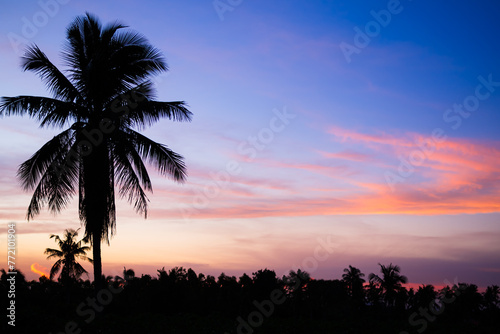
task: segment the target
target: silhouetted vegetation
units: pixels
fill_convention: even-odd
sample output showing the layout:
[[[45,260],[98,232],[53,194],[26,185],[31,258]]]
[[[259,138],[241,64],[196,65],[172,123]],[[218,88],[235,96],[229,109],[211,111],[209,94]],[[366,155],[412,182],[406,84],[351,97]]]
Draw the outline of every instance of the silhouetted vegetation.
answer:
[[[341,279],[315,280],[306,272],[298,270],[279,278],[274,270],[264,269],[238,278],[221,273],[217,278],[180,267],[175,267],[169,270],[159,269],[156,276],[144,275],[137,277],[133,269],[124,268],[122,276],[104,277],[105,287],[96,293],[92,282],[72,277],[71,299],[66,298],[67,290],[63,284],[43,277],[36,281],[26,282],[22,273],[17,275],[18,331],[29,333],[34,329],[46,333],[273,333],[497,333],[500,323],[500,292],[498,286],[490,286],[481,294],[475,284],[457,283],[437,291],[433,285],[422,285],[415,291],[402,286],[407,279],[400,274],[400,267],[391,265],[381,265],[381,275],[371,274],[366,285],[360,270],[351,266],[345,269]],[[8,285],[6,272],[2,270],[0,294],[5,294]]]

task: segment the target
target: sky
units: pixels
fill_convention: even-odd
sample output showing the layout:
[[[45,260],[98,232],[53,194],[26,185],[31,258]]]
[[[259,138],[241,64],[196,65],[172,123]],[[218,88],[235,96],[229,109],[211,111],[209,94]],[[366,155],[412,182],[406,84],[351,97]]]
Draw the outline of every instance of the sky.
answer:
[[[159,101],[186,101],[194,115],[190,124],[164,120],[144,130],[144,134],[183,155],[188,169],[188,181],[182,185],[161,177],[150,167],[153,184],[147,220],[135,213],[126,200],[118,199],[117,233],[102,250],[104,274],[120,275],[124,267],[155,276],[157,269],[180,266],[216,276],[222,273],[239,276],[269,267],[280,276],[301,267],[317,279],[339,279],[347,265],[357,266],[364,273],[379,272],[379,264],[398,264],[411,283],[443,285],[460,281],[485,286],[500,283],[500,44],[498,40],[500,5],[496,0],[468,1],[395,0],[385,1],[274,1],[252,0],[128,1],[24,0],[4,3],[0,14],[0,96],[50,95],[36,74],[20,70],[24,44],[36,43],[59,68],[64,69],[59,54],[64,43],[66,27],[79,15],[93,12],[104,24],[118,20],[143,35],[166,56],[170,71],[154,80]],[[40,127],[33,119],[18,117],[0,117],[0,257],[7,259],[7,224],[16,223],[16,266],[32,279],[49,270],[53,262],[45,260],[44,248],[56,246],[49,234],[62,234],[66,228],[79,228],[76,197],[58,216],[45,211],[28,223],[25,215],[31,194],[22,191],[15,169],[61,129]],[[92,266],[85,265],[92,278]]]

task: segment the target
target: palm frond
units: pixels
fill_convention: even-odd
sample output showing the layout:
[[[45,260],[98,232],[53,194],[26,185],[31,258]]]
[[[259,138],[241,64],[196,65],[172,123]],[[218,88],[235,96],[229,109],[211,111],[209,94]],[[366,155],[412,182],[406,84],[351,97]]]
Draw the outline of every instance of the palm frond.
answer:
[[[78,168],[79,164],[78,159],[72,159],[69,155],[74,153],[78,148],[74,144],[72,148],[66,152],[61,152],[61,154],[52,160],[51,164],[45,170],[38,178],[38,184],[35,189],[27,211],[27,219],[30,220],[40,213],[41,208],[48,203],[49,210],[55,213],[59,212],[64,208],[75,193],[75,189],[78,179]]]
[[[50,259],[56,257],[61,257],[63,256],[63,252],[59,250],[55,249],[47,248],[44,252],[44,254],[48,255],[47,259]]]
[[[127,139],[130,139],[126,137],[125,133],[121,132],[122,136],[115,136],[121,140],[115,140],[115,148],[114,150],[115,154],[119,155],[120,157],[118,161],[122,161],[122,159],[127,159],[129,163],[137,177],[140,182],[140,184],[144,189],[148,191],[152,191],[152,184],[146,166],[145,166],[141,157],[138,153],[134,144]]]
[[[102,29],[101,36],[101,41],[103,45],[109,45],[112,41],[113,36],[114,36],[119,29],[127,28],[127,26],[122,24],[117,21],[114,21],[116,22],[107,25]]]
[[[55,160],[66,154],[74,138],[72,129],[68,129],[55,136],[55,137],[42,146],[31,158],[21,164],[18,170],[17,174],[25,190],[32,190],[40,179],[47,171],[47,169],[51,167]]]
[[[109,118],[113,119],[117,118],[122,117],[125,112],[128,114],[132,108],[133,111],[137,106],[138,102],[145,100],[149,100],[155,97],[154,87],[152,81],[147,80],[135,86],[124,91],[117,91],[114,95],[110,96],[109,100],[105,103],[105,107],[110,113]]]
[[[67,122],[81,117],[82,109],[73,103],[45,97],[33,96],[18,96],[14,97],[2,97],[0,105],[0,115],[10,116],[11,115],[18,115],[22,116],[26,114],[35,119],[41,122],[39,126],[43,127],[47,125],[58,126],[62,126]]]
[[[137,212],[142,213],[147,217],[147,207],[148,199],[143,189],[142,189],[140,181],[136,174],[132,165],[130,162],[126,153],[122,151],[115,151],[115,165],[117,182],[120,186],[120,197],[127,197],[130,204],[132,204]]]
[[[181,101],[166,102],[152,101],[146,99],[138,103],[137,107],[131,110],[131,111],[127,116],[133,126],[140,129],[153,124],[163,118],[167,118],[174,121],[191,121],[192,113],[187,108],[185,102]]]
[[[148,40],[140,34],[135,32],[123,32],[115,35],[112,46],[116,48],[111,59],[112,63],[116,65],[113,69],[113,73],[129,76],[122,78],[135,85],[139,83],[137,80],[143,79],[151,75],[157,74],[169,70],[162,53],[156,48],[149,44]]]
[[[159,171],[163,175],[169,176],[174,180],[178,182],[184,182],[187,176],[186,167],[182,156],[174,152],[164,145],[157,143],[137,132],[129,129],[127,131],[128,136],[133,143],[139,155]]]
[[[62,243],[64,242],[60,239],[59,235],[52,234],[48,237],[53,238],[54,238],[56,242],[60,245],[64,244]]]
[[[82,33],[85,47],[85,55],[90,59],[89,55],[94,55],[101,46],[100,41],[102,26],[100,22],[97,17],[90,13],[86,12],[86,14],[83,18],[82,25],[80,28],[80,32]]]
[[[381,284],[382,282],[383,284],[383,279],[378,276],[378,275],[371,273],[369,276],[369,281],[370,281]]]
[[[87,261],[92,264],[94,263],[93,259],[90,258],[84,255],[81,255],[77,257],[83,260]]]
[[[73,269],[74,276],[75,278],[79,278],[83,273],[87,274],[87,272],[79,263],[75,263],[72,269]]]
[[[64,76],[39,48],[36,44],[31,46],[26,49],[26,55],[22,59],[22,68],[26,71],[32,71],[38,74],[45,83],[56,99],[62,99],[66,101],[73,101],[78,97],[78,92],[66,76]]]
[[[86,67],[88,62],[85,56],[86,55],[85,44],[83,38],[83,33],[81,28],[83,24],[84,17],[80,16],[75,18],[73,22],[68,27],[66,33],[66,42],[63,48],[62,57],[65,65],[68,67],[71,74],[70,76],[79,92],[83,93],[84,86],[82,84],[82,80],[83,76],[82,69]]]
[[[50,278],[51,280],[56,276],[60,269],[63,263],[63,260],[61,259],[57,261],[56,261],[52,267],[50,271]]]

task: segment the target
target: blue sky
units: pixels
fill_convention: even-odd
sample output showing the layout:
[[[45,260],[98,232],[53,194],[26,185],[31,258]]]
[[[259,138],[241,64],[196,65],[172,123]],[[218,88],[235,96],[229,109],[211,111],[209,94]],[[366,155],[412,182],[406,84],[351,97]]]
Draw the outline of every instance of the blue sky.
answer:
[[[317,278],[339,278],[343,268],[351,264],[368,274],[377,270],[377,262],[399,264],[412,283],[443,284],[444,279],[472,282],[482,286],[500,282],[499,238],[500,184],[500,115],[500,56],[498,40],[500,5],[496,2],[408,1],[242,1],[233,6],[224,1],[66,1],[14,1],[4,5],[0,18],[0,96],[48,94],[35,74],[21,72],[19,55],[11,43],[15,35],[39,46],[57,65],[69,22],[86,11],[96,14],[104,23],[119,20],[144,35],[165,54],[171,71],[157,80],[158,100],[186,100],[194,114],[193,122],[184,124],[164,120],[144,132],[185,156],[190,180],[182,186],[155,175],[148,221],[134,214],[125,201],[120,201],[117,235],[103,251],[104,271],[122,270],[123,265],[151,275],[163,266],[185,265],[205,273],[242,275],[268,266],[282,272],[301,266],[328,237],[335,241],[335,251],[309,271]],[[19,222],[20,268],[27,272],[32,264],[51,268],[41,252],[51,246],[48,234],[79,226],[74,202],[59,216],[44,214],[27,224],[24,217],[30,194],[21,192],[14,170],[59,129],[39,129],[33,120],[11,116],[0,120],[2,223]],[[347,60],[339,45],[355,45],[357,30],[366,33],[366,26],[378,29],[368,33],[370,42]],[[372,11],[381,15],[389,8],[394,12],[385,26],[377,26]],[[229,5],[233,9],[218,13],[213,3]],[[467,111],[453,106],[477,102]],[[35,24],[36,32],[27,35],[27,24]],[[215,183],[214,175],[227,178]],[[276,115],[289,115],[285,122]],[[423,152],[422,143],[432,143]],[[438,130],[440,141],[432,136]]]

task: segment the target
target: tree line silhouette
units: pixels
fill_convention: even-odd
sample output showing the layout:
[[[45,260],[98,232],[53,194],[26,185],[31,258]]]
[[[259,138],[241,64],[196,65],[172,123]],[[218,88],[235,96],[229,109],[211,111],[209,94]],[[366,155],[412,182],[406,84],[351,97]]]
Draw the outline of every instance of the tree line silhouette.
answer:
[[[18,329],[32,330],[36,328],[49,333],[64,333],[68,323],[73,322],[82,333],[242,333],[423,333],[494,333],[498,331],[500,315],[498,285],[490,286],[481,294],[475,284],[457,283],[438,290],[433,285],[422,285],[417,290],[402,285],[406,278],[400,275],[398,266],[380,264],[380,275],[370,274],[368,282],[364,282],[363,275],[359,269],[351,266],[345,269],[341,279],[313,279],[310,274],[299,269],[281,277],[273,270],[263,269],[237,277],[222,273],[217,277],[195,272],[192,268],[175,267],[169,270],[158,268],[156,276],[146,275],[136,276],[134,270],[124,268],[123,276],[103,276],[105,293],[95,292],[93,281],[61,275],[57,281],[42,276],[38,281],[26,281],[21,271],[17,275],[18,319]],[[1,283],[2,295],[7,291],[7,273],[2,269]]]
[[[496,333],[500,327],[500,288],[496,285],[489,286],[480,294],[477,285],[457,282],[438,290],[432,285],[422,285],[416,289],[404,287],[409,278],[401,274],[400,266],[379,264],[380,274],[370,273],[367,281],[360,269],[350,265],[344,269],[341,279],[314,279],[308,272],[298,269],[280,277],[272,270],[266,268],[238,277],[222,273],[217,277],[196,272],[191,268],[175,267],[169,270],[162,268],[157,270],[156,276],[146,275],[136,276],[135,271],[124,267],[122,276],[101,276],[103,286],[97,291],[95,283],[81,277],[88,274],[78,260],[93,262],[85,254],[91,249],[78,239],[78,230],[67,229],[63,236],[51,235],[58,247],[45,249],[46,259],[57,259],[51,269],[49,277],[43,276],[38,280],[28,281],[20,270],[15,276],[18,311],[17,329],[30,334],[34,328],[51,333],[192,333],[424,333]],[[0,282],[1,295],[6,295],[9,288],[9,274],[2,268]]]

